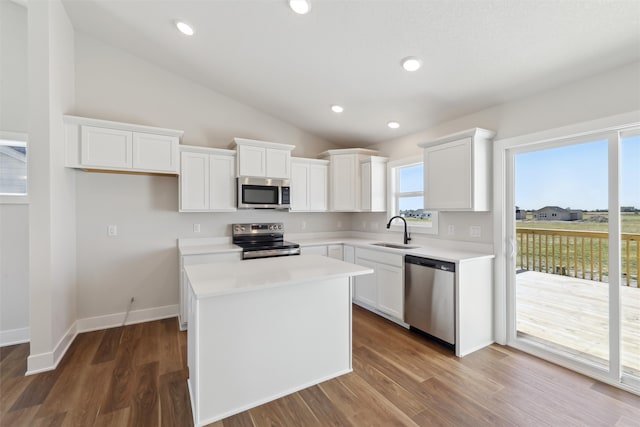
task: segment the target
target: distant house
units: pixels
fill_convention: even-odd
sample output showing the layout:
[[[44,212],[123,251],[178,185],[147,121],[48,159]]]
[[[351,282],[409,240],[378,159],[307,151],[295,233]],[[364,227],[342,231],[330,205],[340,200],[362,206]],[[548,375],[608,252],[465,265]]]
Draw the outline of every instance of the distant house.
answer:
[[[555,206],[547,206],[533,212],[533,219],[543,221],[568,221],[583,220],[583,212],[580,210],[574,210],[566,209]]]
[[[516,214],[516,220],[526,220],[527,218],[527,214],[526,210],[522,209],[521,209],[518,207],[516,207],[515,216]]]

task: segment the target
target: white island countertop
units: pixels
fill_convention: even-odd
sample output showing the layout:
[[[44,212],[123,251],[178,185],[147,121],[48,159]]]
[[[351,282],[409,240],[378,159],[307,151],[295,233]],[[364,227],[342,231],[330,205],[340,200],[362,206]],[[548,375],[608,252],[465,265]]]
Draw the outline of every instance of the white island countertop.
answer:
[[[321,280],[370,274],[375,272],[369,268],[318,255],[308,255],[279,257],[210,264],[201,264],[185,266],[185,270],[194,293],[197,299],[236,293]]]

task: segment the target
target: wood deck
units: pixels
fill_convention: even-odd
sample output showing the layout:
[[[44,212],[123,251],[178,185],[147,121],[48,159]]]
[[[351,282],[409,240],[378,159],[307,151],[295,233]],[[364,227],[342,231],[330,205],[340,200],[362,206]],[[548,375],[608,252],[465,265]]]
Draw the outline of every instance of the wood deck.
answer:
[[[586,360],[606,366],[609,355],[608,332],[608,284],[600,282],[538,272],[529,271],[517,274],[516,295],[517,330],[520,336],[542,342]],[[621,286],[622,310],[622,355],[623,371],[640,377],[640,288]]]

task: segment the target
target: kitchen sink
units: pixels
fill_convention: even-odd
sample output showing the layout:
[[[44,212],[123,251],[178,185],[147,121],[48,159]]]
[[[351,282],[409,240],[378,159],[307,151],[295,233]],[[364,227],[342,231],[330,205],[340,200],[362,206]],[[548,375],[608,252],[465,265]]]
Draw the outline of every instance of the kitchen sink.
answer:
[[[372,245],[377,246],[390,248],[397,249],[413,249],[421,247],[419,246],[412,245],[398,244],[382,242],[379,242],[377,243],[372,243]]]

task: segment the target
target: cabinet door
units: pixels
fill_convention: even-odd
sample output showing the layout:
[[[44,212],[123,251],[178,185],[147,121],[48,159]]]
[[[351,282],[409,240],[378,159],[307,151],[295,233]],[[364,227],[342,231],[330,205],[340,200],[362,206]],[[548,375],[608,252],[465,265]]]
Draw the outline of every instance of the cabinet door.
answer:
[[[344,245],[343,250],[344,254],[343,255],[343,260],[350,263],[355,264],[355,250],[354,246]]]
[[[271,178],[275,178],[290,179],[290,152],[286,150],[274,149],[267,148],[266,151],[266,177]]]
[[[133,168],[143,170],[174,173],[178,173],[178,159],[179,155],[178,148],[178,138],[169,136],[134,132],[133,135]]]
[[[246,145],[240,145],[238,148],[238,176],[259,177],[266,177],[266,152],[265,148]]]
[[[331,157],[331,169],[332,173],[331,180],[331,192],[330,196],[332,201],[331,208],[334,211],[356,211],[360,202],[358,197],[359,189],[357,189],[358,183],[357,166],[357,159],[356,155],[339,155]]]
[[[298,211],[305,211],[310,209],[309,201],[309,165],[302,163],[297,163],[293,162],[291,166],[291,178],[290,182],[291,196],[291,210]]]
[[[309,188],[308,192],[309,210],[314,211],[326,211],[328,207],[327,205],[328,199],[327,195],[328,181],[328,167],[324,165],[309,165]]]
[[[383,312],[398,319],[403,320],[404,293],[403,284],[403,272],[402,268],[390,266],[382,264],[378,264],[376,269],[378,296],[378,309]]]
[[[440,145],[425,148],[425,209],[473,209],[472,193],[473,189],[472,176],[472,140],[471,137]]]
[[[209,199],[210,195],[209,188],[210,183],[209,176],[209,154],[199,153],[182,152],[181,156],[180,193],[180,211],[193,210],[209,210]]]
[[[370,211],[372,206],[371,193],[372,188],[371,187],[372,183],[371,179],[372,165],[370,162],[360,163],[361,190],[361,209],[365,211]]]
[[[356,264],[366,267],[374,269],[374,273],[366,275],[354,277],[354,300],[363,303],[372,307],[377,307],[377,273],[376,264],[356,257]]]
[[[235,158],[234,156],[216,155],[209,155],[209,171],[210,175],[209,184],[209,208],[212,210],[221,210],[225,211],[237,209],[236,200]]]
[[[132,159],[132,132],[103,128],[87,126],[82,126],[81,133],[81,158],[82,166],[127,169],[131,169],[133,164]]]
[[[327,248],[327,256],[331,258],[342,260],[343,260],[344,255],[343,254],[343,245],[339,244],[335,245],[329,245]]]
[[[323,256],[327,256],[327,247],[326,245],[323,245],[319,246],[303,247],[301,250],[301,254],[304,255],[311,254],[315,254]]]

